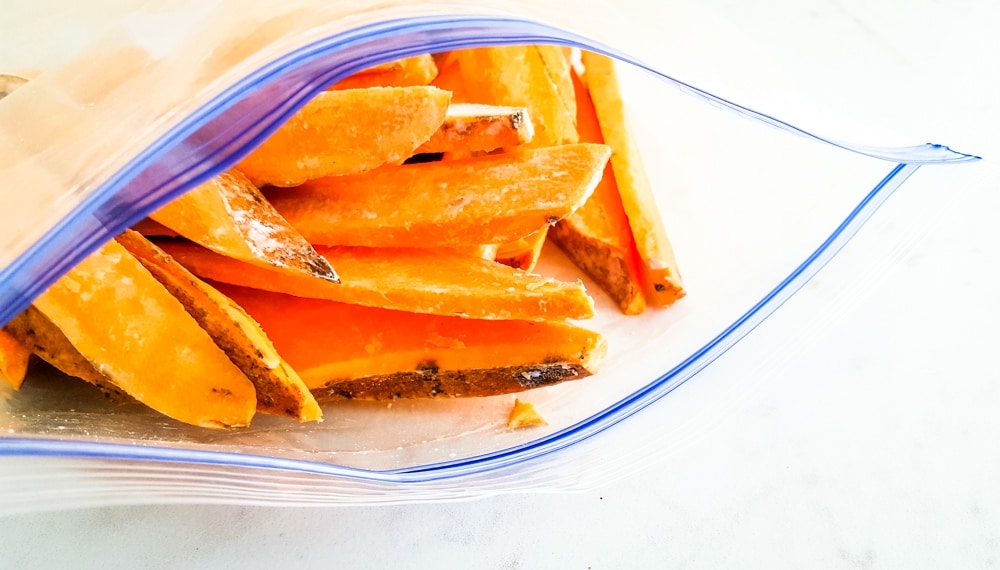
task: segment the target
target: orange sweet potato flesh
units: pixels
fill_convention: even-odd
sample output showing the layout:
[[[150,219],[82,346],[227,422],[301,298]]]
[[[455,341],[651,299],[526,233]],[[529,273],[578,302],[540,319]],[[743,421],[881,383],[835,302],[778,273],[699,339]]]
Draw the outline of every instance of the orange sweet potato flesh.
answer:
[[[443,123],[430,139],[422,144],[414,153],[486,152],[505,147],[513,147],[531,142],[534,136],[534,130],[530,116],[526,108],[462,103],[450,105]]]
[[[468,103],[472,102],[469,98],[465,90],[464,80],[459,62],[455,51],[451,51],[433,55],[438,69],[438,75],[432,80],[431,85],[452,92],[452,103]]]
[[[390,399],[404,397],[441,397],[484,396],[520,391],[570,379],[581,378],[595,371],[607,348],[602,335],[562,322],[490,321],[410,313],[286,295],[219,284],[220,289],[244,307],[260,323],[277,348],[319,398]]]
[[[496,262],[513,268],[529,272],[533,271],[539,259],[548,233],[550,228],[546,227],[536,232],[518,240],[500,245],[494,258]]]
[[[594,313],[593,302],[580,282],[568,283],[523,272],[483,259],[447,251],[410,248],[318,247],[320,253],[339,267],[344,278],[340,284],[261,269],[219,255],[193,244],[163,242],[162,246],[173,258],[199,276],[215,281],[298,296],[413,312],[480,319],[552,320],[590,318]]]
[[[371,67],[356,73],[333,85],[330,89],[353,89],[373,87],[400,87],[424,85],[430,84],[438,74],[438,69],[432,56],[428,54],[424,54]]]
[[[642,268],[627,216],[624,211],[612,167],[608,163],[601,181],[589,199],[582,207],[550,229],[549,235],[574,263],[588,274],[617,304],[624,314],[640,314],[645,308],[645,298],[643,294]],[[588,142],[604,142],[595,111],[587,89],[574,74],[574,82],[577,92],[577,125],[581,140]]]
[[[265,199],[258,189],[239,171],[229,171],[218,176],[174,200],[151,214],[151,220],[189,239],[220,253],[263,267],[272,267],[284,272],[303,274],[336,282],[338,277],[334,269],[313,248]],[[157,229],[147,224],[148,231]]]
[[[258,324],[230,299],[194,275],[160,249],[136,232],[127,231],[116,238],[171,294],[181,302],[187,311],[253,383],[257,394],[257,411],[274,415],[290,417],[301,422],[321,420],[322,414],[319,405],[295,372],[279,355]],[[330,283],[317,278],[320,283]]]
[[[254,386],[168,291],[121,245],[112,240],[90,255],[36,299],[33,305],[63,332],[74,348],[117,387],[140,402],[174,419],[198,426],[216,428],[249,425],[257,406]]]
[[[268,192],[267,196],[277,210],[313,244],[382,247],[450,247],[515,241],[554,223],[576,210],[589,196],[598,182],[611,151],[603,145],[576,144],[547,148],[523,149],[508,153],[449,161],[399,166],[386,166],[362,175],[334,177],[313,181],[294,190]]]
[[[237,167],[258,187],[269,185],[285,187],[296,186],[313,179],[364,172],[385,164],[402,162],[437,130],[443,122],[451,97],[450,93],[430,86],[382,87],[326,91],[310,101],[261,145],[241,161]]]
[[[66,375],[83,380],[99,388],[109,400],[117,402],[133,401],[134,400],[113,383],[76,349],[62,331],[32,304],[19,314],[6,325],[3,329],[25,346],[35,355]]]
[[[31,353],[30,349],[4,330],[0,329],[0,378],[4,379],[15,389],[19,389],[25,378]]]
[[[147,237],[180,237],[177,232],[149,218],[145,218],[132,225],[131,229]]]
[[[575,124],[576,111],[570,74],[570,64],[559,47],[543,45],[525,45],[466,49],[453,51],[449,57],[454,58],[461,72],[462,100],[483,104],[527,107],[534,123],[535,135],[531,146],[545,146],[578,142]]]
[[[605,56],[583,51],[582,58],[585,69],[585,80],[591,96],[604,140],[614,151],[611,163],[624,210],[627,215],[644,271],[644,283],[647,304],[666,307],[685,295],[677,263],[652,191],[645,173],[637,146],[628,128],[618,80],[613,61]]]

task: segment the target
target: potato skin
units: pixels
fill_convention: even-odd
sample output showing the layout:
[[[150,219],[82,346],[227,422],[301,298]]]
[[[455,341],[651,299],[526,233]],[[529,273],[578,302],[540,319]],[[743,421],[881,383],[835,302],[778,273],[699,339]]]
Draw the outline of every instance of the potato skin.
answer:
[[[568,380],[580,379],[592,375],[581,363],[561,362],[487,369],[455,370],[440,371],[436,368],[433,361],[428,361],[419,370],[347,380],[332,381],[325,386],[312,391],[318,400],[373,400],[378,401],[408,398],[438,398],[481,397],[512,393],[555,384]]]

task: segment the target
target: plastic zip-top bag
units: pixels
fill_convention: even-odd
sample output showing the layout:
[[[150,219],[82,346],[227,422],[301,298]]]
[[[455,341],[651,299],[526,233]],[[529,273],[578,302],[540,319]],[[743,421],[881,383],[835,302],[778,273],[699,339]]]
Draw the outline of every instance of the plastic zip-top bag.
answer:
[[[16,30],[0,48],[0,72],[22,73],[31,79],[0,101],[0,320],[9,322],[87,255],[174,198],[235,166],[321,91],[358,71],[402,58],[484,46],[548,44],[615,57],[632,129],[684,278],[686,296],[671,306],[628,316],[554,246],[547,244],[536,272],[567,281],[583,279],[596,304],[596,316],[580,324],[605,336],[609,350],[596,375],[517,394],[539,410],[547,424],[526,429],[507,428],[514,394],[470,398],[324,402],[322,424],[258,415],[247,429],[210,430],[182,424],[141,406],[108,403],[100,390],[49,371],[30,373],[19,390],[0,388],[0,451],[10,483],[0,494],[0,511],[118,502],[196,500],[298,504],[452,499],[515,490],[589,486],[666,444],[645,429],[675,434],[714,398],[692,401],[676,390],[719,358],[783,304],[840,251],[880,206],[918,170],[979,159],[934,143],[885,147],[814,131],[808,125],[716,91],[725,81],[704,71],[713,92],[672,70],[684,68],[685,55],[658,52],[654,38],[635,33],[622,12],[604,3],[507,2],[497,2],[151,2],[135,6],[110,4],[97,16],[71,8],[7,19]],[[41,488],[62,488],[58,503],[43,500]],[[77,27],[76,35],[41,32]],[[741,378],[732,375],[721,384],[738,387]],[[613,456],[613,466],[592,459]]]

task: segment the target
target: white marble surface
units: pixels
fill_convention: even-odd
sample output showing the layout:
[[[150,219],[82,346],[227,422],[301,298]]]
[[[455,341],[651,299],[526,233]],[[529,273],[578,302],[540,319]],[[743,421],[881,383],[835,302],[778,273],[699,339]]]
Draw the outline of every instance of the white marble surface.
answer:
[[[896,236],[883,268],[852,276],[851,267],[861,252],[849,249],[744,344],[743,351],[788,347],[788,355],[766,368],[764,378],[731,404],[723,418],[701,425],[670,452],[647,462],[629,476],[587,492],[516,494],[448,504],[289,509],[201,505],[121,507],[0,517],[0,568],[58,568],[260,567],[283,564],[302,567],[505,568],[987,568],[1000,565],[1000,413],[1000,334],[996,329],[1000,306],[995,290],[1000,242],[1000,177],[972,190],[972,180],[919,173],[906,187],[940,192],[942,207],[918,213],[912,231],[902,233],[890,217],[873,218],[865,236]],[[836,103],[840,112],[989,156],[997,154],[997,95],[1000,79],[994,62],[1000,41],[992,38],[1000,9],[990,0],[882,2],[877,7],[843,0],[773,1],[756,5],[714,0],[732,26],[774,49],[781,67],[803,79],[802,93]],[[739,373],[738,352],[714,365],[712,374]],[[911,208],[902,194],[887,207]],[[721,53],[739,48],[715,37]],[[710,36],[713,30],[693,30],[692,37]],[[699,390],[698,379],[681,390]]]

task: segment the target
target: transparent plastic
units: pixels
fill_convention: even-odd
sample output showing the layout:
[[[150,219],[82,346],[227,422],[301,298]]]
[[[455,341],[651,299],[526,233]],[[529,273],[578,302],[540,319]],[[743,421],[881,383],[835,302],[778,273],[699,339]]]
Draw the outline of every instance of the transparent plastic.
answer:
[[[690,293],[672,309],[627,318],[589,281],[601,315],[586,324],[607,334],[611,352],[597,376],[525,393],[550,423],[544,428],[508,431],[505,418],[514,396],[462,400],[327,404],[324,423],[306,426],[259,416],[248,430],[217,432],[188,427],[137,407],[108,405],[95,389],[44,375],[30,378],[21,390],[0,393],[0,480],[30,482],[38,501],[26,502],[31,493],[0,495],[10,510],[124,502],[211,501],[298,504],[458,499],[514,490],[571,488],[591,484],[623,468],[621,451],[614,467],[572,460],[612,439],[602,433],[657,402],[645,416],[673,412],[665,397],[719,358],[791,297],[840,251],[884,202],[920,168],[978,160],[935,143],[888,148],[838,141],[709,93],[670,75],[663,63],[650,63],[625,23],[608,22],[606,3],[585,4],[571,15],[555,2],[523,4],[509,1],[425,5],[417,2],[355,4],[292,2],[281,5],[155,3],[128,10],[70,57],[60,54],[32,82],[0,103],[0,284],[0,322],[6,321],[84,254],[164,202],[235,163],[316,92],[352,71],[399,57],[454,48],[511,43],[553,43],[600,51],[633,65],[621,67],[630,116]],[[539,272],[574,278],[580,275],[559,252],[548,248]],[[626,456],[634,459],[664,446],[657,438],[633,437]],[[65,502],[42,500],[48,492]]]

